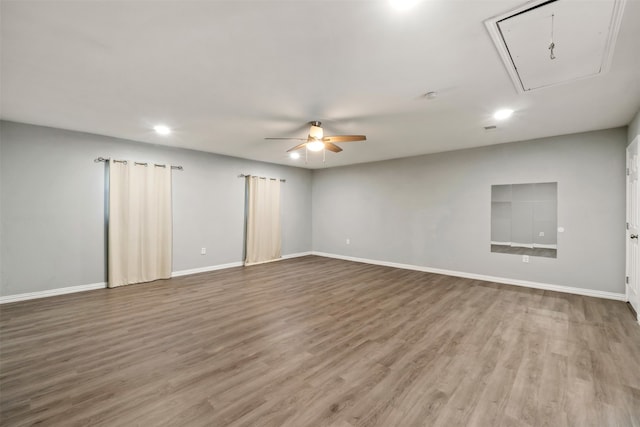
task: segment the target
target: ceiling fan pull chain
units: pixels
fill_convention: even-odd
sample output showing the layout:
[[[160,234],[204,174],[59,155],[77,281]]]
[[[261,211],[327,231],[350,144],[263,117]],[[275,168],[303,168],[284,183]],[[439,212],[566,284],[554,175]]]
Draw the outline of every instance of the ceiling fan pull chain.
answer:
[[[554,52],[555,45],[554,40],[554,14],[552,14],[551,17],[551,42],[548,48],[550,51],[550,59],[553,60],[556,58]]]

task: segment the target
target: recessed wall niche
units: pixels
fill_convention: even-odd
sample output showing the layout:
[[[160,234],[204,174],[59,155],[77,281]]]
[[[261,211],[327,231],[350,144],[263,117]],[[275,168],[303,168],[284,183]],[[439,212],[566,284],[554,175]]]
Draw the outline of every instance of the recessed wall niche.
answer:
[[[557,182],[540,183],[492,185],[491,192],[491,252],[521,255],[526,255],[553,258],[557,258]]]

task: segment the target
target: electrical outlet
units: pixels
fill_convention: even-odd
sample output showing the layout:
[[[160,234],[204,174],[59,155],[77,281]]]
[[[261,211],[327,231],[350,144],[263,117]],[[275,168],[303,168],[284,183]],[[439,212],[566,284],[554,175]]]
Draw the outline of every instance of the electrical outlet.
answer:
[[[206,255],[206,248],[201,248],[201,255]]]
[[[544,237],[545,235],[544,231],[540,231],[539,233],[539,237]]]
[[[346,238],[346,244],[349,245],[350,245],[350,239],[348,238]]]
[[[522,262],[525,263],[529,263],[529,256],[527,255],[523,255],[522,258]]]

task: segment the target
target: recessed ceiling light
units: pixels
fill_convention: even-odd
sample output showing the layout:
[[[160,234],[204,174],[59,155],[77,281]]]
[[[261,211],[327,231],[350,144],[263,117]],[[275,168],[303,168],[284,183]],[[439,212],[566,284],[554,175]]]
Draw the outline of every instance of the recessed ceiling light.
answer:
[[[171,133],[171,129],[167,126],[163,125],[157,125],[153,128],[155,132],[161,135],[167,135]]]
[[[413,7],[417,4],[419,0],[390,0],[391,5],[394,9],[402,11],[411,9]]]
[[[514,111],[510,109],[502,109],[497,111],[496,111],[493,116],[496,120],[503,120],[508,118],[512,115]]]
[[[291,152],[290,154],[290,158],[293,159],[298,159],[300,158],[300,154],[297,152]]]

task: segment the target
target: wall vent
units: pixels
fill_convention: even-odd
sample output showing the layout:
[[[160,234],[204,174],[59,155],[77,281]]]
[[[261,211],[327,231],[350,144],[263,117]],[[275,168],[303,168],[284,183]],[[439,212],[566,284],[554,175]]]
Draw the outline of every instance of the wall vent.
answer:
[[[626,0],[575,1],[569,0],[535,0],[509,12],[486,20],[485,25],[518,92],[522,93],[596,76],[609,70]],[[551,51],[551,43],[555,44]]]
[[[486,131],[490,131],[498,129],[496,125],[488,125],[490,126],[485,126],[484,129]]]

